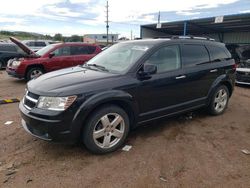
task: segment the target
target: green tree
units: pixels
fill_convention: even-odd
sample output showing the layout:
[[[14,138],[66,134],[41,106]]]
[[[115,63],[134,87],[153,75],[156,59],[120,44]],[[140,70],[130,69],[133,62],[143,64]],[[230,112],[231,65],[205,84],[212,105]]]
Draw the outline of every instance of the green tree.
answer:
[[[72,35],[68,40],[70,42],[82,42],[83,40],[84,39],[80,36],[76,35]]]
[[[58,33],[54,35],[53,39],[56,41],[62,41],[63,39],[63,38],[62,34]]]

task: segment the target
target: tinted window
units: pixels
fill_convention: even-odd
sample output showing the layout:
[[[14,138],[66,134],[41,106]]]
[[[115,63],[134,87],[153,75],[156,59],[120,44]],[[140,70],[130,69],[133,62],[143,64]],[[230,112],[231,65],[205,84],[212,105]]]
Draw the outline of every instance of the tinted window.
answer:
[[[208,49],[210,54],[211,60],[212,61],[220,61],[228,58],[231,57],[227,55],[225,50],[223,48],[216,46],[207,46]]]
[[[179,69],[181,65],[180,58],[179,48],[178,45],[172,45],[174,46],[169,46],[163,47],[156,51],[146,62],[146,63],[151,64],[153,64],[157,66],[157,71],[158,73]]]
[[[68,46],[64,47],[62,47],[57,49],[53,52],[55,55],[56,56],[67,56],[71,55],[70,51],[70,47]]]
[[[17,48],[13,45],[1,45],[0,47],[0,51],[4,51],[13,52],[17,52]]]
[[[74,55],[80,55],[93,54],[95,51],[95,47],[91,46],[72,46],[71,49],[71,54]]]
[[[35,46],[39,47],[44,46],[46,46],[45,42],[40,42],[36,41],[35,44]]]
[[[200,45],[191,45],[187,44],[189,45],[183,45],[182,47],[182,51],[183,63],[184,67],[189,67],[205,63],[209,62],[209,56],[207,51],[205,47],[206,46]]]
[[[34,47],[35,46],[35,42],[31,41],[26,43],[27,46],[31,46]]]
[[[96,50],[96,47],[94,46],[88,46],[88,50],[89,54],[93,54]]]

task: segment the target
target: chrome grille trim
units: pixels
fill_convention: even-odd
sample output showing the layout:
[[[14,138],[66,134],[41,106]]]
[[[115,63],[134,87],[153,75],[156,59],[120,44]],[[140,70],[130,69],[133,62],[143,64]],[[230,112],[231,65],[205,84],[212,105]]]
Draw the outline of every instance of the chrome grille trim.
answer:
[[[26,109],[30,110],[36,106],[38,102],[38,99],[35,99],[31,97],[27,94],[29,94],[29,92],[28,90],[25,94],[24,98],[23,99],[23,104]],[[27,101],[29,102],[26,102]]]
[[[39,102],[38,101],[38,100],[32,98],[27,95],[25,96],[26,98],[27,99],[35,103]]]

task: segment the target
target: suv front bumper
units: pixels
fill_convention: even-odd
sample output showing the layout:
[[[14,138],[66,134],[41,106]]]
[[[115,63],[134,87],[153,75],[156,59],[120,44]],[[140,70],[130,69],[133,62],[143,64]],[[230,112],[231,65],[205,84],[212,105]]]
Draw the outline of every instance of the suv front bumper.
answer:
[[[71,128],[71,123],[72,123],[68,115],[64,113],[62,117],[59,113],[61,112],[55,113],[51,114],[53,115],[48,115],[48,113],[41,118],[41,114],[36,114],[25,108],[22,101],[19,104],[19,108],[21,113],[22,121],[22,125],[25,130],[30,134],[40,139],[48,141],[59,142],[72,143],[76,142],[76,135],[72,135]]]

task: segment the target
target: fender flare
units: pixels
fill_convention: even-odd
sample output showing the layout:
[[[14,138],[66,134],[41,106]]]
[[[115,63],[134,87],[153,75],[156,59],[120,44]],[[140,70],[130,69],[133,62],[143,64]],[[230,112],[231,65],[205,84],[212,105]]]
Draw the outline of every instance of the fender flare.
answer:
[[[220,84],[224,84],[225,85],[226,83],[226,87],[228,85],[230,85],[231,89],[233,89],[233,85],[234,85],[231,80],[232,79],[228,79],[228,76],[224,74],[218,77],[217,78],[213,83],[209,90],[207,100],[208,98],[207,103],[208,106],[211,100],[211,98],[215,90]]]
[[[109,90],[107,91],[101,92],[97,94],[92,96],[86,100],[84,100],[84,98],[82,103],[76,112],[73,118],[71,129],[72,136],[76,137],[80,137],[82,127],[84,122],[93,110],[95,110],[97,107],[102,105],[108,103],[120,102],[127,105],[131,111],[128,112],[133,115],[133,122],[136,124],[138,117],[139,109],[138,111],[138,106],[136,102],[133,97],[129,93],[119,90]]]

